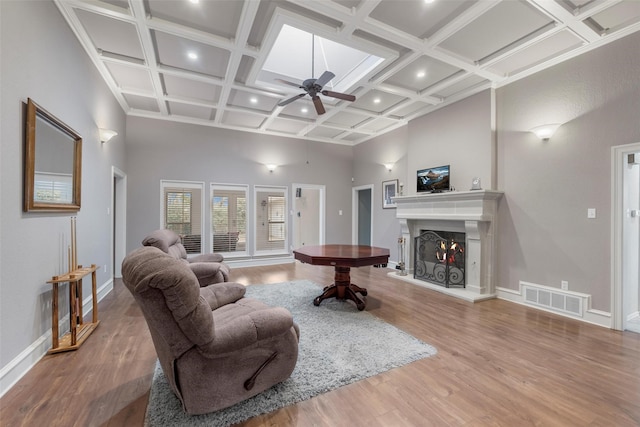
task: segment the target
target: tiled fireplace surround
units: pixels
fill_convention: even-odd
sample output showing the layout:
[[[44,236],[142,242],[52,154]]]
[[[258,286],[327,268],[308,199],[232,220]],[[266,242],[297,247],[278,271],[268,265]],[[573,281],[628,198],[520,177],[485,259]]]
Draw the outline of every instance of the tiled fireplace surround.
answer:
[[[389,276],[470,301],[479,301],[496,297],[495,276],[495,265],[497,218],[497,205],[504,192],[490,190],[435,193],[427,193],[409,196],[398,196],[394,199],[397,206],[396,215],[400,222],[402,236],[405,240],[404,259],[407,266],[407,276],[401,276],[394,272],[389,273]],[[466,263],[465,280],[466,284],[465,288],[448,288],[413,278],[414,238],[424,230],[461,232],[465,233]]]

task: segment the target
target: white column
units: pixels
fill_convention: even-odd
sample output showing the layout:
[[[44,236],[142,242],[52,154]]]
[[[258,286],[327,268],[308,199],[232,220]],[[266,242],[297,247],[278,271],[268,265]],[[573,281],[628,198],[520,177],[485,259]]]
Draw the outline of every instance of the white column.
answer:
[[[399,221],[400,223],[401,237],[403,237],[405,242],[404,249],[405,270],[408,274],[413,272],[413,257],[412,252],[413,244],[411,235],[408,223],[406,219],[400,219]]]

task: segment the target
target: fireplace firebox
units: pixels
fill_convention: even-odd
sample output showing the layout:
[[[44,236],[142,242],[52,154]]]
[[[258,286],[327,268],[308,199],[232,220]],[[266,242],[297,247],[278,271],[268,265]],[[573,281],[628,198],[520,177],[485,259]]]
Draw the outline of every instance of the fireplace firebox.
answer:
[[[465,233],[455,232],[423,230],[415,239],[414,244],[414,278],[447,287],[465,287]]]

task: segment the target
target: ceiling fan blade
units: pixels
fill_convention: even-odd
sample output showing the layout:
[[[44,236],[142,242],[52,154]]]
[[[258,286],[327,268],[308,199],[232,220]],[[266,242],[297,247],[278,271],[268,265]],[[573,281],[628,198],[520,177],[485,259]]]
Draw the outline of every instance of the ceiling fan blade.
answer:
[[[315,95],[317,96],[312,97],[313,103],[315,108],[318,115],[321,115],[325,113],[325,109],[319,96]]]
[[[321,93],[326,96],[328,96],[344,100],[351,101],[355,101],[357,98],[353,95],[336,92],[325,90],[324,89]]]
[[[306,93],[302,93],[300,94],[285,100],[281,101],[276,105],[280,106],[285,106],[294,101],[306,95]]]
[[[292,86],[299,88],[304,88],[299,84],[298,84],[281,79],[275,79],[275,81]]]
[[[315,82],[315,84],[321,87],[322,87],[332,79],[335,77],[335,74],[329,71],[325,71]]]

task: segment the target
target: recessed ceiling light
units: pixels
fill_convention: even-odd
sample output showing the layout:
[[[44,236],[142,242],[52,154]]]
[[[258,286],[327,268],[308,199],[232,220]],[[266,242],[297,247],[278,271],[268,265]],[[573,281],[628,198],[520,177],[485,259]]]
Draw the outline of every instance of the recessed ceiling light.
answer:
[[[250,101],[252,104],[256,104],[258,101],[259,100],[255,97],[251,97],[250,100]]]
[[[189,0],[190,2],[194,4],[198,4],[199,2],[199,0]]]
[[[426,73],[424,70],[420,70],[422,71],[418,71],[416,75],[418,78],[422,78],[425,77]]]
[[[191,51],[187,53],[188,58],[192,60],[194,60],[198,59],[198,54],[192,51]]]
[[[302,107],[301,110],[302,113],[306,113],[308,112],[308,108],[306,107]]]
[[[428,4],[432,3],[436,0],[424,0],[425,3]]]
[[[374,98],[373,102],[376,104],[380,103],[381,101],[381,99],[379,98]]]

